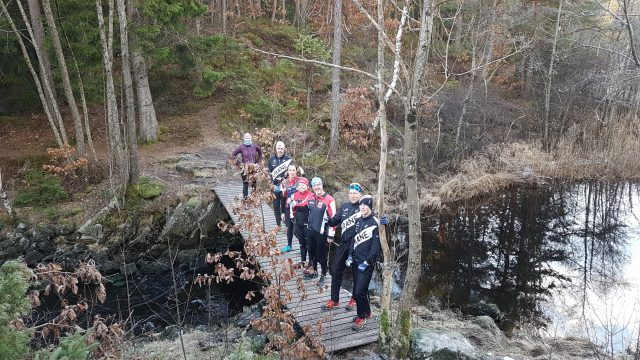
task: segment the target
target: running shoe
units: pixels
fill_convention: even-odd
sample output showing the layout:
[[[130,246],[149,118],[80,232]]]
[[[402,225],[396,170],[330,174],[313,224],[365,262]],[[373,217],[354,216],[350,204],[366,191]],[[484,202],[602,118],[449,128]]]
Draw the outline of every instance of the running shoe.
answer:
[[[321,306],[321,309],[325,311],[333,310],[334,309],[339,307],[339,303],[336,303],[331,300],[329,300],[326,304]]]
[[[355,299],[351,297],[345,308],[346,310],[351,311],[356,310],[357,305]]]
[[[352,328],[352,330],[356,331],[360,331],[363,330],[367,320],[365,319],[367,318],[357,318]]]

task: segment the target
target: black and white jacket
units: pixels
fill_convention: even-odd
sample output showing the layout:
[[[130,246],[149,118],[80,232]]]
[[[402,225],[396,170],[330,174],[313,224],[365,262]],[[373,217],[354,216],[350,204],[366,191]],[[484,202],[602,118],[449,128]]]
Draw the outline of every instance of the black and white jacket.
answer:
[[[373,213],[365,218],[361,217],[356,220],[355,225],[355,235],[351,244],[350,255],[356,263],[360,264],[366,261],[369,265],[373,265],[380,257],[381,253],[381,246],[379,232],[379,220]]]
[[[274,185],[279,185],[283,179],[287,177],[287,170],[292,160],[289,156],[285,155],[281,157],[274,155],[269,159],[268,168],[269,174],[271,178]]]
[[[340,242],[348,244],[352,241],[356,233],[355,230],[355,223],[360,217],[359,207],[359,203],[355,203],[347,202],[340,207],[335,216],[328,220],[328,224],[331,226],[339,226],[341,229],[341,237]]]

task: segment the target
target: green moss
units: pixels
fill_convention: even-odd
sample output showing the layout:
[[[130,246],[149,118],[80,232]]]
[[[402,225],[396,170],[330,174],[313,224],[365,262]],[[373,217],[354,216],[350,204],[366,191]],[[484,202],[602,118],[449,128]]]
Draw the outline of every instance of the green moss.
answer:
[[[187,201],[186,206],[191,209],[194,209],[201,205],[202,201],[199,197],[192,197]]]
[[[62,185],[60,178],[45,173],[39,170],[30,170],[25,173],[23,181],[26,185],[18,190],[14,203],[17,207],[36,206],[46,206],[56,204],[67,199],[69,196]]]
[[[152,199],[158,196],[163,192],[165,188],[165,184],[158,179],[144,176],[142,176],[138,178],[138,180],[133,186],[133,188],[137,194],[139,196],[144,199]]]
[[[399,358],[405,358],[409,351],[410,338],[411,328],[411,314],[409,310],[402,310],[398,318],[398,322],[400,333],[398,338],[399,342],[398,348],[396,350],[396,356]]]
[[[391,324],[388,311],[384,310],[381,315],[380,318],[380,326],[384,335],[388,338],[391,334]]]

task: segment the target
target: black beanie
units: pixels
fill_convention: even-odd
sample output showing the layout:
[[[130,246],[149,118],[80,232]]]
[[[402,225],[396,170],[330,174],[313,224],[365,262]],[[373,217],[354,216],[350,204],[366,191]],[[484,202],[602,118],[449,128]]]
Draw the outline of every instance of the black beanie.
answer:
[[[359,204],[368,206],[371,209],[373,209],[373,197],[369,195],[365,195],[359,200]]]

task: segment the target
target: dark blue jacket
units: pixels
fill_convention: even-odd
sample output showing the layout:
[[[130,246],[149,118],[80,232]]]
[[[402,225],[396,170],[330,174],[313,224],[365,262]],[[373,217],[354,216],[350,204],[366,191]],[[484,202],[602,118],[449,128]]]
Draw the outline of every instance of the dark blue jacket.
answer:
[[[339,226],[341,229],[341,238],[340,242],[348,244],[352,241],[356,233],[355,230],[355,225],[356,221],[360,218],[359,205],[358,203],[347,202],[341,206],[336,215],[330,219],[329,218],[328,224],[331,226]]]
[[[268,166],[268,171],[274,185],[279,185],[283,179],[287,177],[287,171],[288,167],[292,160],[289,156],[285,155],[278,158],[276,154],[269,159]]]
[[[356,236],[354,236],[350,251],[350,255],[356,263],[360,264],[366,261],[371,266],[380,258],[381,250],[381,246],[379,234],[379,219],[372,213],[369,217],[365,218],[361,217],[356,220],[355,227]]]

